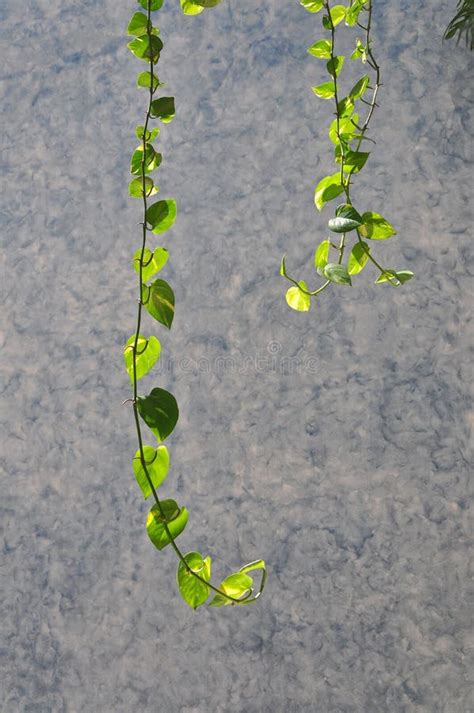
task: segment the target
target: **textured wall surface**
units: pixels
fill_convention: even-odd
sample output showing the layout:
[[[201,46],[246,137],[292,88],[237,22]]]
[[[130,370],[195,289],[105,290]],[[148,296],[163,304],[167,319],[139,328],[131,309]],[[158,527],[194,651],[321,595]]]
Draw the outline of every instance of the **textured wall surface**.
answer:
[[[130,393],[120,351],[134,327],[136,280],[129,262],[139,243],[140,204],[127,197],[128,163],[147,96],[135,89],[135,73],[144,67],[127,52],[124,31],[134,0],[1,0],[2,168],[1,226],[4,249],[2,272],[2,577],[0,673],[1,713],[471,713],[473,633],[469,623],[469,428],[473,413],[469,395],[471,193],[469,52],[441,39],[455,2],[377,1],[374,38],[385,81],[371,134],[379,141],[353,192],[359,207],[383,211],[400,232],[376,250],[386,264],[414,270],[418,277],[401,289],[373,285],[376,274],[369,266],[351,288],[326,290],[315,310],[303,316],[287,309],[278,266],[284,252],[293,271],[311,281],[311,252],[324,235],[328,212],[316,213],[311,195],[316,181],[333,169],[326,133],[332,105],[316,99],[309,88],[322,80],[321,65],[305,51],[321,34],[319,22],[291,0],[230,0],[196,18],[184,18],[173,0],[158,19],[165,42],[160,74],[177,100],[177,120],[162,130],[161,195],[177,197],[181,216],[166,238],[172,257],[164,273],[177,292],[177,315],[170,335],[161,330],[162,368],[143,383],[142,393],[158,383],[176,394],[183,417],[168,444],[173,465],[164,491],[190,507],[190,523],[180,543],[213,555],[216,579],[254,557],[265,557],[271,570],[265,596],[257,607],[191,610],[181,602],[174,582],[175,560],[172,551],[155,552],[143,529],[147,510],[130,469],[136,443],[130,407],[119,405]]]

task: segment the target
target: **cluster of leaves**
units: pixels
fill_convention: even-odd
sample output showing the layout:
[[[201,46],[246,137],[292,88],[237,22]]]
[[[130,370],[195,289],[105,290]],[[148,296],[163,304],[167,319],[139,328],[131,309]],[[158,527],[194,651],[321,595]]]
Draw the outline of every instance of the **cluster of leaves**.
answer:
[[[474,0],[459,0],[456,14],[449,24],[444,35],[444,39],[451,39],[457,35],[457,44],[464,37],[466,45],[470,50],[474,50]]]
[[[387,239],[396,234],[395,228],[379,213],[369,209],[360,213],[351,202],[351,186],[353,178],[363,169],[370,155],[364,142],[373,142],[367,133],[377,100],[380,83],[380,69],[373,54],[371,42],[372,0],[352,0],[348,6],[340,4],[330,6],[329,0],[300,0],[300,4],[310,13],[318,13],[323,9],[322,26],[330,35],[318,40],[307,49],[310,55],[325,62],[330,79],[312,88],[314,94],[321,98],[335,101],[335,117],[329,128],[329,138],[334,147],[334,159],[339,170],[319,180],[315,190],[314,199],[317,210],[322,211],[326,204],[341,196],[344,202],[337,206],[334,217],[328,221],[329,232],[339,236],[339,241],[334,243],[334,237],[328,237],[317,246],[314,256],[314,270],[324,280],[320,286],[310,291],[305,281],[295,279],[288,274],[284,257],[281,263],[280,274],[294,285],[286,292],[286,301],[291,308],[298,311],[308,311],[314,298],[332,284],[352,286],[352,278],[363,270],[370,261],[380,273],[375,283],[388,283],[394,286],[400,286],[414,275],[411,271],[382,267],[373,255],[372,242]],[[372,78],[365,72],[345,94],[341,90],[341,74],[347,57],[336,53],[335,40],[335,29],[341,22],[350,27],[356,26],[364,31],[364,38],[357,38],[349,59],[371,70]],[[367,107],[367,115],[364,121],[359,118],[360,105]],[[350,247],[347,243],[351,236],[355,236]]]
[[[154,503],[148,514],[146,528],[150,539],[159,551],[170,544],[178,558],[177,583],[184,601],[194,609],[205,603],[213,591],[212,607],[233,604],[243,605],[255,601],[263,590],[266,577],[265,563],[261,560],[254,561],[224,579],[218,588],[211,583],[211,558],[194,551],[183,554],[175,542],[185,528],[188,520],[188,510],[173,499],[160,499],[157,493],[167,478],[170,461],[168,449],[162,442],[173,432],[178,420],[179,411],[175,396],[160,387],[153,388],[147,396],[138,396],[138,381],[149,373],[160,357],[161,345],[156,336],[143,333],[141,328],[143,308],[155,320],[167,329],[172,327],[175,307],[175,297],[172,287],[164,280],[155,276],[165,267],[168,260],[168,250],[159,245],[152,250],[147,247],[147,234],[162,235],[173,226],[177,213],[176,200],[167,198],[148,205],[148,200],[160,190],[151,175],[162,163],[162,155],[154,146],[161,130],[157,127],[150,128],[150,120],[156,119],[167,125],[175,117],[175,102],[172,96],[155,97],[162,84],[156,70],[163,46],[159,30],[151,22],[151,12],[162,8],[163,0],[137,0],[147,13],[135,12],[129,22],[127,33],[134,38],[128,43],[128,47],[135,57],[147,63],[148,68],[137,75],[137,86],[148,91],[148,107],[144,124],[136,127],[135,133],[140,142],[132,154],[130,165],[132,179],[129,185],[129,195],[143,202],[142,245],[134,254],[133,266],[139,277],[139,295],[136,331],[128,340],[124,348],[125,367],[132,383],[133,395],[132,400],[139,447],[133,459],[133,471],[144,498],[153,497]],[[181,0],[182,11],[192,16],[218,4],[221,0]],[[141,424],[142,420],[155,436],[157,444],[148,446],[143,443]],[[256,592],[253,580],[249,573],[258,570],[261,575],[260,587]]]

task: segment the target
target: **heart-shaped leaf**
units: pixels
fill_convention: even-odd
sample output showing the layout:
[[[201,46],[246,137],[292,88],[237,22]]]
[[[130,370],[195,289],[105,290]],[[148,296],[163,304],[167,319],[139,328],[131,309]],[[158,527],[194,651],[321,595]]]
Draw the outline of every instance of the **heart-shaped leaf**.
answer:
[[[221,583],[219,588],[226,594],[235,599],[245,598],[251,591],[253,586],[253,579],[244,573],[239,572],[230,575]],[[209,606],[220,606],[232,604],[232,601],[220,594],[216,594]]]
[[[315,190],[315,204],[319,211],[321,211],[325,204],[340,195],[344,191],[344,187],[341,184],[341,176],[339,172],[322,179],[318,184]]]
[[[153,204],[147,209],[146,216],[147,223],[151,226],[152,233],[161,234],[165,232],[174,224],[177,213],[177,207],[175,199],[164,199]]]
[[[169,254],[165,248],[159,247],[155,249],[153,253],[146,247],[143,253],[142,272],[142,279],[146,281],[162,269],[168,260]],[[141,248],[134,254],[133,263],[134,270],[139,274],[140,268],[140,261],[142,252]]]
[[[175,102],[174,97],[162,97],[153,101],[152,102],[150,108],[150,115],[154,118],[159,118],[164,123],[168,123],[172,121],[175,116]]]
[[[370,248],[364,241],[362,241],[355,244],[351,251],[348,262],[348,271],[350,275],[358,274],[365,266],[369,258]]]
[[[203,582],[192,574],[188,569],[183,562],[180,561],[177,571],[177,581],[181,595],[186,603],[194,609],[204,604],[208,597],[211,589]],[[207,582],[210,582],[211,576],[211,558],[206,556],[205,560],[199,552],[190,552],[183,556],[185,561],[190,569]]]
[[[378,213],[367,211],[362,216],[363,224],[360,229],[360,234],[369,239],[374,240],[381,240],[386,239],[396,234],[396,231],[390,223]]]
[[[363,222],[362,218],[352,205],[346,203],[338,206],[336,210],[336,217],[329,220],[328,225],[331,231],[338,233],[346,233],[359,227]]]
[[[185,507],[179,508],[175,500],[161,500],[161,509],[155,504],[148,513],[146,525],[147,532],[151,540],[157,549],[161,550],[172,541],[171,540],[166,530],[165,523],[173,539],[177,538],[180,533],[184,530],[188,520],[188,512]]]
[[[286,296],[287,304],[293,309],[297,311],[309,311],[311,304],[311,296],[301,291],[300,287],[307,291],[307,284],[303,281],[299,281],[299,287],[295,286],[288,289]]]
[[[323,269],[327,263],[329,254],[330,246],[330,240],[323,240],[319,245],[315,252],[314,259],[314,265],[316,270],[319,271]]]
[[[161,445],[156,448],[146,445],[143,448],[143,453],[146,469],[156,491],[166,478],[169,467],[169,454],[166,446]],[[132,462],[134,472],[136,479],[145,499],[149,497],[152,493],[151,487],[143,467],[140,450],[138,450]]]
[[[174,293],[170,285],[164,280],[158,279],[149,285],[142,285],[142,301],[149,314],[166,327],[170,329],[173,321],[174,315],[175,300]]]
[[[153,336],[146,338],[139,334],[137,342],[136,359],[135,357],[136,369],[136,376],[137,380],[141,378],[150,371],[159,358],[161,350],[161,346],[159,340]],[[133,357],[135,342],[135,334],[128,339],[124,349],[124,357],[126,369],[132,384],[134,383]]]
[[[148,427],[152,430],[159,442],[163,441],[171,434],[175,427],[179,417],[179,410],[176,400],[172,394],[156,386],[147,397],[138,397],[137,402],[139,414]]]
[[[351,279],[347,269],[344,265],[332,263],[328,263],[323,270],[324,276],[329,280],[337,284],[352,285]]]

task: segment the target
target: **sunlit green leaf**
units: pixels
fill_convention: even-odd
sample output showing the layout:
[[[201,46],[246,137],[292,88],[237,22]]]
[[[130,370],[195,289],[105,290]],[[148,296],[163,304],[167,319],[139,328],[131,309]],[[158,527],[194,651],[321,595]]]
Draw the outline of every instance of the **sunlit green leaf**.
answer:
[[[353,138],[357,130],[353,123],[357,124],[359,119],[358,114],[354,113],[351,117],[347,117],[339,119],[339,131],[341,139],[347,142]],[[330,126],[329,133],[329,138],[333,144],[338,144],[339,140],[337,134],[337,118],[333,120]]]
[[[321,39],[308,48],[307,52],[316,58],[327,59],[331,57],[331,42],[326,39]]]
[[[148,312],[152,316],[158,321],[170,330],[174,315],[175,297],[171,287],[165,280],[157,279],[149,285],[143,285],[142,290],[142,297],[143,303]]]
[[[163,4],[163,0],[151,0],[150,5],[150,9],[153,11],[160,10]],[[147,9],[149,0],[137,0],[141,6],[145,9]]]
[[[153,336],[146,338],[139,334],[137,345],[136,358],[136,378],[140,379],[150,371],[159,358],[161,350],[161,345],[157,338]],[[135,334],[128,339],[124,349],[124,357],[126,369],[132,383],[134,383],[133,356],[135,340]]]
[[[140,36],[146,34],[148,30],[148,22],[147,17],[144,13],[140,12],[136,12],[132,17],[128,25],[127,30],[127,34],[130,35]]]
[[[337,284],[352,285],[351,279],[347,269],[344,265],[333,263],[329,263],[324,267],[323,272],[324,276],[329,280]]]
[[[347,8],[345,20],[346,25],[350,26],[354,26],[358,19],[360,13],[363,7],[367,0],[353,0],[351,7]]]
[[[142,447],[146,469],[156,491],[167,477],[169,466],[169,454],[166,446],[160,444],[156,449],[151,446],[146,445]],[[144,469],[142,463],[140,450],[138,449],[132,462],[134,473],[138,484],[142,491],[145,500],[153,493]]]
[[[164,199],[153,204],[147,209],[146,216],[147,223],[151,228],[152,232],[156,234],[160,234],[165,232],[174,224],[177,213],[177,207],[175,199]]]
[[[414,273],[408,270],[396,271],[391,269],[387,269],[384,273],[379,276],[375,282],[377,284],[386,282],[390,282],[390,284],[395,285],[403,284],[409,280],[414,276]]]
[[[142,280],[147,281],[162,269],[168,260],[169,254],[165,248],[161,247],[158,247],[152,252],[146,247],[143,254],[142,275]],[[136,272],[139,273],[140,269],[141,248],[134,255],[133,262],[133,266]]]
[[[289,288],[286,294],[286,301],[289,306],[293,309],[297,311],[309,311],[311,304],[311,297],[300,290],[299,287],[296,286]],[[303,281],[299,281],[300,287],[307,291],[307,284]]]
[[[324,4],[324,0],[300,0],[300,4],[308,11],[312,13],[317,13],[322,9]]]
[[[212,8],[220,4],[221,0],[194,0],[194,3],[205,8]]]
[[[175,116],[175,102],[174,97],[162,97],[151,102],[150,113],[153,118],[159,118],[164,123],[168,123],[172,121]]]
[[[326,66],[328,73],[332,76],[337,78],[342,70],[345,61],[345,57],[341,55],[342,56],[336,56],[328,61]]]
[[[193,16],[201,13],[204,11],[204,7],[200,6],[196,4],[190,0],[180,0],[181,7],[183,14]]]
[[[334,5],[330,10],[330,14],[333,26],[335,27],[345,18],[346,12],[346,7],[343,5]]]
[[[318,184],[315,190],[315,204],[319,211],[321,211],[325,204],[340,195],[344,191],[344,187],[341,184],[341,176],[339,172],[322,179]]]
[[[253,585],[253,579],[246,574],[239,572],[229,576],[221,583],[219,588],[226,594],[236,599],[243,598],[251,592]],[[220,606],[232,604],[232,601],[220,594],[216,594],[212,601],[210,602],[210,606]]]
[[[159,85],[159,79],[155,74],[148,71],[145,71],[140,73],[137,77],[137,86],[149,89],[152,83],[152,89],[154,93]]]
[[[137,403],[139,413],[141,417],[157,438],[158,442],[165,440],[172,432],[178,420],[179,414],[178,406],[176,400],[172,394],[156,386],[147,397],[138,397]]]
[[[165,522],[173,539],[176,539],[186,526],[188,519],[188,512],[185,507],[179,508],[176,502],[170,499],[161,501],[161,513],[159,507],[155,504],[148,513],[146,525],[147,532],[154,545],[160,550],[170,543],[170,538],[165,528]]]
[[[352,97],[347,96],[340,100],[338,104],[337,109],[339,117],[349,117],[352,115],[354,108],[354,102]]]
[[[286,266],[286,256],[283,256],[281,261],[280,268],[280,275],[284,277],[287,277]]]
[[[371,211],[367,211],[362,216],[363,224],[360,228],[360,234],[369,239],[374,240],[381,240],[386,239],[396,234],[396,232],[392,225],[379,214]]]
[[[210,593],[210,589],[206,584],[195,577],[180,560],[177,571],[177,581],[180,592],[185,602],[194,609],[205,603]],[[194,572],[207,582],[211,581],[211,558],[206,556],[205,560],[199,552],[190,552],[184,555],[184,560],[191,569]]]
[[[147,62],[152,60],[155,65],[159,58],[163,45],[162,41],[155,35],[150,36],[144,35],[136,38],[127,44],[127,46],[130,50],[137,58]]]
[[[343,233],[351,231],[357,228],[362,224],[363,220],[359,213],[355,209],[351,204],[343,203],[337,207],[335,213],[336,217],[328,221],[328,225],[331,231],[338,233]]]
[[[142,177],[134,179],[130,182],[129,187],[129,195],[136,198],[143,198],[143,184]],[[149,177],[145,177],[145,193],[146,197],[152,196],[159,192],[159,188],[154,184],[153,180]]]
[[[247,564],[240,568],[239,572],[244,574],[252,571],[261,570],[259,569],[265,570],[266,566],[264,560],[260,559]]]
[[[353,60],[361,59],[362,63],[366,63],[367,59],[367,55],[366,48],[360,40],[361,39],[357,39],[356,47],[352,54],[350,58]]]
[[[362,169],[370,156],[370,152],[354,151],[345,147],[344,156],[344,168],[345,172],[357,173]],[[341,145],[339,143],[335,149],[335,159],[337,163],[341,163],[342,153]]]
[[[314,259],[314,266],[317,271],[321,270],[324,268],[328,261],[329,252],[330,248],[330,240],[327,239],[321,242],[315,252]]]
[[[361,242],[357,242],[353,247],[350,254],[348,262],[348,271],[350,275],[354,275],[359,273],[364,267],[369,259],[368,255],[370,251],[369,246],[363,241]]]
[[[157,168],[161,163],[162,159],[162,155],[156,151],[152,145],[147,143],[145,146],[145,154],[144,169],[145,173],[149,173]],[[139,145],[135,150],[131,158],[130,171],[132,175],[138,175],[142,173],[143,145]]]
[[[312,87],[312,91],[320,98],[329,99],[335,96],[335,85],[333,81],[329,81],[331,82],[326,82],[316,86]]]
[[[160,134],[160,129],[157,127],[150,130],[146,130],[145,138],[146,142],[151,142]],[[139,140],[143,140],[143,137],[145,132],[145,128],[142,124],[136,127],[135,132],[136,135]]]
[[[354,100],[359,99],[363,95],[367,88],[369,81],[369,75],[364,75],[359,79],[349,92],[349,96]]]

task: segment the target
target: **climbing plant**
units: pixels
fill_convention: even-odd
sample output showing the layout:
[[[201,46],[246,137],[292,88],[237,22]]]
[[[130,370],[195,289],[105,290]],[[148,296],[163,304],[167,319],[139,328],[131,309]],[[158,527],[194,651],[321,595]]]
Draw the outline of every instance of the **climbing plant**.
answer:
[[[395,235],[396,231],[390,222],[372,207],[361,212],[360,207],[361,201],[355,206],[352,199],[352,184],[369,159],[370,153],[367,147],[375,143],[368,133],[371,120],[375,110],[380,87],[380,68],[376,60],[372,45],[372,26],[373,0],[351,0],[350,5],[330,4],[329,0],[300,0],[300,4],[309,12],[315,14],[323,10],[322,25],[328,34],[307,48],[311,56],[324,61],[329,79],[311,88],[316,96],[334,102],[334,118],[328,128],[337,170],[319,181],[313,198],[319,212],[330,202],[341,196],[342,200],[328,224],[331,235],[318,244],[314,254],[314,269],[323,282],[310,290],[305,281],[293,278],[288,272],[284,256],[281,263],[280,274],[294,285],[286,291],[286,300],[289,306],[298,311],[308,311],[316,297],[332,284],[352,286],[353,277],[359,274],[370,261],[378,271],[377,284],[386,283],[397,287],[413,277],[412,271],[383,267],[374,255],[374,245]],[[342,73],[347,58],[336,48],[336,28],[341,22],[362,32],[362,37],[357,37],[349,59],[361,64],[363,73],[347,93],[342,90]],[[365,108],[365,119],[359,115]]]
[[[470,47],[471,52],[474,48],[474,0],[459,0],[456,14],[449,23],[444,35],[444,39],[448,39],[457,38],[458,44],[464,36],[466,47]]]
[[[160,190],[151,175],[162,163],[162,155],[155,147],[161,129],[150,125],[154,119],[165,125],[175,118],[175,99],[170,96],[156,96],[163,84],[157,70],[163,46],[159,28],[152,24],[151,12],[161,9],[164,0],[136,0],[146,12],[135,12],[128,23],[127,33],[134,38],[127,45],[134,56],[148,65],[137,77],[137,87],[147,90],[148,100],[144,123],[136,127],[135,133],[140,143],[133,152],[130,165],[132,179],[129,185],[129,193],[132,198],[141,199],[143,209],[141,225],[141,246],[133,255],[133,267],[138,276],[138,302],[136,328],[124,347],[125,367],[132,385],[132,404],[138,442],[138,448],[133,459],[133,471],[144,498],[152,498],[153,504],[147,516],[146,527],[149,538],[159,551],[170,545],[178,559],[177,584],[184,601],[194,609],[208,601],[210,594],[214,595],[209,604],[213,606],[232,605],[246,605],[257,600],[264,588],[266,576],[264,560],[253,561],[228,576],[216,587],[211,581],[211,558],[195,550],[183,554],[176,541],[187,525],[189,511],[172,499],[163,499],[157,495],[167,477],[170,461],[169,452],[163,442],[173,431],[178,421],[179,411],[175,396],[160,387],[154,387],[145,397],[138,394],[138,381],[148,374],[160,357],[161,345],[157,337],[141,327],[145,313],[167,330],[172,326],[175,308],[175,294],[168,282],[155,276],[165,267],[168,260],[168,249],[160,245],[148,247],[148,237],[161,236],[173,226],[177,213],[176,200],[169,198],[148,202]],[[184,14],[194,15],[218,4],[221,0],[180,0]],[[152,445],[145,444],[142,432],[142,424],[148,427],[157,442]],[[260,569],[260,586],[256,589],[251,573]]]

